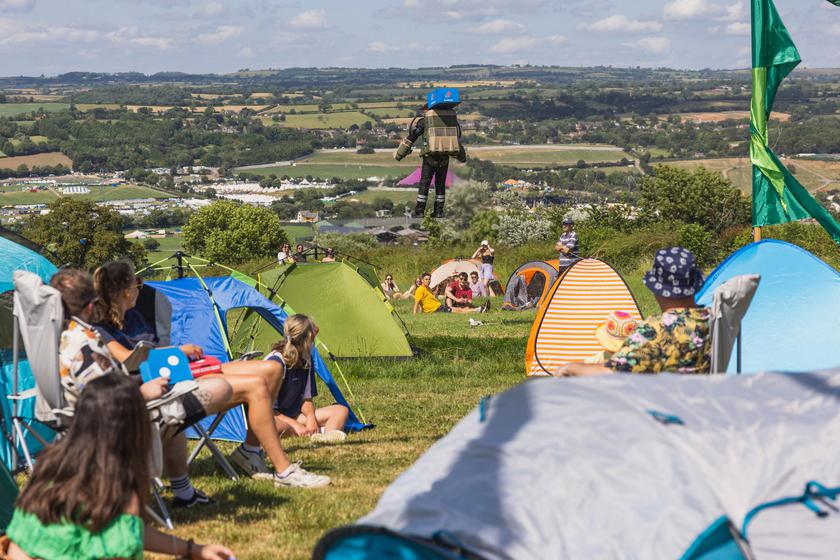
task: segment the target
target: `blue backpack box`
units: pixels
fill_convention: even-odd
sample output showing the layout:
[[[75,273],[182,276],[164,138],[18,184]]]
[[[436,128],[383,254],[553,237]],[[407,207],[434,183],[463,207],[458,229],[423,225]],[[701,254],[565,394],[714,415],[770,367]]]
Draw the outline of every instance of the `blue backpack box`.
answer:
[[[452,88],[440,88],[433,90],[427,94],[427,107],[430,109],[449,109],[458,105],[461,101],[458,89]]]

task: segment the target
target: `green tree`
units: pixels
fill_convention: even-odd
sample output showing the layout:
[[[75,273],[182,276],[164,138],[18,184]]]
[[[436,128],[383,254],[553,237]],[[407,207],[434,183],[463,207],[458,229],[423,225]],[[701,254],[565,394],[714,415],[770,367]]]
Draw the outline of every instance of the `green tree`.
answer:
[[[98,206],[92,201],[69,198],[62,198],[50,204],[48,214],[37,216],[29,220],[24,229],[25,236],[48,248],[60,258],[62,264],[77,268],[92,270],[107,261],[119,259],[129,259],[137,268],[146,264],[146,252],[142,245],[126,240],[122,234],[123,220],[119,213],[107,208]]]
[[[184,228],[184,245],[187,251],[201,255],[213,261],[225,264],[238,264],[252,259],[274,255],[282,244],[288,241],[286,234],[282,228],[278,216],[268,208],[241,205],[228,201],[218,201],[201,209],[194,214]]]
[[[719,173],[707,170],[703,167],[690,171],[670,166],[656,166],[654,176],[646,176],[641,181],[639,206],[641,218],[652,221],[676,221],[700,225],[712,233],[719,234],[730,228],[750,224],[750,202]]]

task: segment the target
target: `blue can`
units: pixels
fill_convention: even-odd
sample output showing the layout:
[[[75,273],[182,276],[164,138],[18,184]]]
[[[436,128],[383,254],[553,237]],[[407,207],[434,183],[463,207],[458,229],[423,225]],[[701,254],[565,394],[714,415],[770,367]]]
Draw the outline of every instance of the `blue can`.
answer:
[[[430,109],[438,108],[439,109],[448,109],[457,106],[461,101],[458,89],[452,88],[440,88],[433,90],[427,94],[427,107]]]

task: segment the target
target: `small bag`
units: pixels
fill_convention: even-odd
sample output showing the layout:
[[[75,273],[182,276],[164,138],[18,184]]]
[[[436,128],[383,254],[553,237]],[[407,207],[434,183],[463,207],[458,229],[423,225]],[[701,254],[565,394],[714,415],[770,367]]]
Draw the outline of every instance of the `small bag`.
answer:
[[[189,363],[189,367],[192,374],[193,378],[199,378],[206,375],[218,374],[222,374],[222,364],[220,360],[212,356],[206,356],[203,358]]]

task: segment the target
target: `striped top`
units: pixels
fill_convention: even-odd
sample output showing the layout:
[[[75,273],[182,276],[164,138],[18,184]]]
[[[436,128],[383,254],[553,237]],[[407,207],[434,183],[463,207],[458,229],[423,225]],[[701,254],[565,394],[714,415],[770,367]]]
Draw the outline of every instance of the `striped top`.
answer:
[[[586,259],[577,262],[556,282],[547,299],[547,304],[538,315],[532,328],[527,369],[527,375],[548,375],[558,367],[571,362],[579,362],[604,349],[595,337],[595,329],[605,321],[611,311],[624,310],[638,320],[642,318],[634,298],[620,275],[607,264],[595,259]]]

